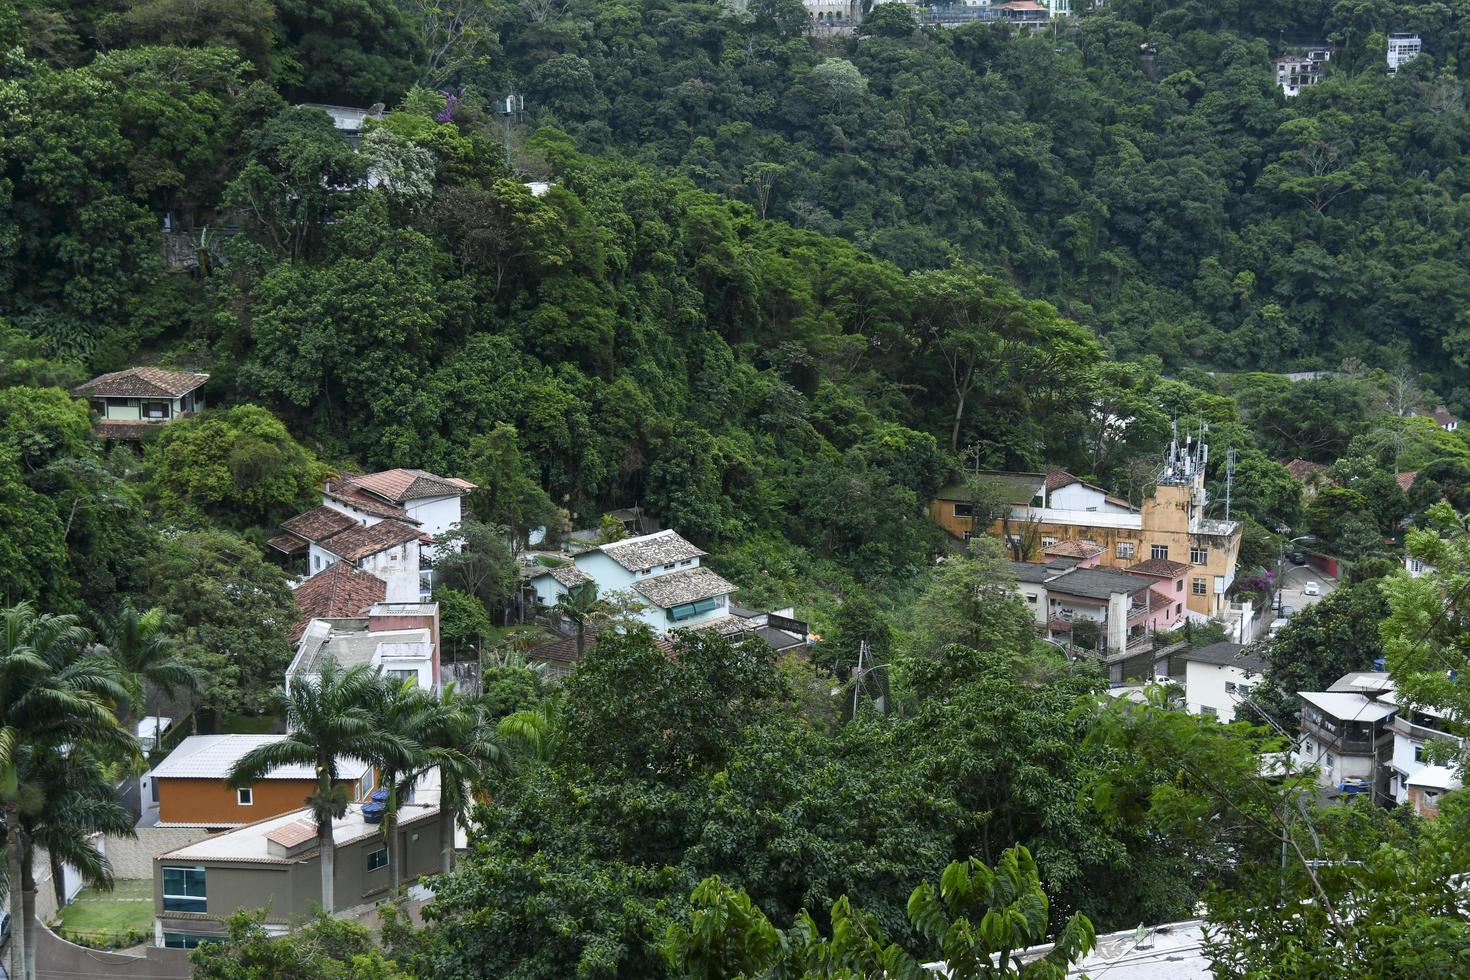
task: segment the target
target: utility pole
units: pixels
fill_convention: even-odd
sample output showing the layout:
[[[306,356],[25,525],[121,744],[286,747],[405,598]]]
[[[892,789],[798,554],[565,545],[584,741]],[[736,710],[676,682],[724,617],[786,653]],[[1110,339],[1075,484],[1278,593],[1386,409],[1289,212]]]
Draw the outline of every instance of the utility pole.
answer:
[[[1233,446],[1227,448],[1226,475],[1225,520],[1229,522],[1231,511],[1231,496],[1236,460],[1236,452]]]
[[[511,141],[513,124],[520,121],[524,111],[525,105],[524,95],[518,95],[512,90],[501,103],[500,110],[504,128],[504,148],[505,164],[509,170],[511,164]]]
[[[858,705],[858,696],[863,676],[863,664],[864,658],[868,651],[868,641],[864,638],[860,643],[857,664],[853,676],[853,695],[852,718],[856,717]]]

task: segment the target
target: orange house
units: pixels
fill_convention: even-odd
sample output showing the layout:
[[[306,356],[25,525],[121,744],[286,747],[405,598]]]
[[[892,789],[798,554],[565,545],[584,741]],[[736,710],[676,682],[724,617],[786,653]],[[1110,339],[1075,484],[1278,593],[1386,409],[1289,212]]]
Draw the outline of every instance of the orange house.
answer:
[[[189,736],[165,759],[139,781],[144,825],[221,829],[237,827],[298,809],[318,790],[314,772],[311,766],[296,765],[277,768],[250,786],[234,790],[224,782],[234,765],[254,748],[284,739],[284,735],[236,735]],[[375,787],[376,775],[372,766],[360,759],[339,758],[337,785],[345,787],[351,800],[364,800]]]

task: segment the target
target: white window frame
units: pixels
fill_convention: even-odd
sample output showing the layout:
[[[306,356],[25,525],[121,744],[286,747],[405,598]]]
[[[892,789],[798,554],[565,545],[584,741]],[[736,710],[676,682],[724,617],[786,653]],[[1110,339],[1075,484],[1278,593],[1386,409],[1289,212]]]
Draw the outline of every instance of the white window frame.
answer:
[[[1161,544],[1154,544],[1150,546],[1150,556],[1152,560],[1169,560],[1169,546]]]
[[[1191,594],[1197,596],[1206,596],[1209,594],[1208,587],[1208,579],[1201,577],[1194,577],[1191,581]]]
[[[1190,552],[1190,564],[1200,566],[1207,565],[1209,560],[1209,549],[1191,547]]]
[[[242,787],[237,789],[237,804],[241,806],[253,806],[253,787]]]
[[[390,855],[386,846],[381,846],[366,853],[366,869],[368,873],[387,868],[390,860]],[[381,854],[381,863],[375,865],[374,862],[378,858]]]
[[[1116,557],[1123,560],[1133,560],[1135,556],[1135,546],[1133,542],[1118,542],[1116,548]]]

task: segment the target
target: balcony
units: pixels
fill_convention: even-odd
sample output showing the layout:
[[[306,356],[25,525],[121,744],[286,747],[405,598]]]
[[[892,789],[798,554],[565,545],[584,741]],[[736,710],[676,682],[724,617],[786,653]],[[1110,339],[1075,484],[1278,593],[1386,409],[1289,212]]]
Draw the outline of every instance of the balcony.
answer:
[[[1325,749],[1342,754],[1371,755],[1387,734],[1387,730],[1380,730],[1376,736],[1360,723],[1349,723],[1345,730],[1341,724],[1324,721],[1314,721],[1303,715],[1301,727],[1303,733],[1321,743]]]
[[[1433,740],[1459,741],[1456,737],[1448,734],[1440,730],[1413,723],[1402,717],[1396,715],[1388,724],[1388,730],[1414,740],[1427,742]]]

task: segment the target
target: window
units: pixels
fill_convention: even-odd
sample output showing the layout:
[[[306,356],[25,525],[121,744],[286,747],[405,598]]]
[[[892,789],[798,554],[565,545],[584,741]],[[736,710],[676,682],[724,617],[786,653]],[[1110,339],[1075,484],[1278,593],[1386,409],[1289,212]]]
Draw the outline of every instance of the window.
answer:
[[[1415,763],[1423,761],[1423,745],[1415,745],[1413,748],[1413,756]]]
[[[1182,604],[1176,604],[1175,609],[1175,615],[1177,616],[1182,614]]]
[[[320,556],[314,555],[312,559],[313,569],[315,571],[320,571],[321,567],[321,561]]]
[[[204,867],[163,867],[163,906],[166,911],[198,912],[202,913],[207,911],[205,871]]]
[[[151,802],[156,804],[159,803],[159,792],[158,781],[157,778],[150,780],[150,790]]]
[[[1225,682],[1225,690],[1227,694],[1232,694],[1237,692],[1237,685],[1233,682]]]
[[[662,566],[665,571],[673,570],[676,566],[676,563],[669,563]]]
[[[668,620],[672,622],[678,622],[717,608],[719,604],[716,598],[707,598],[696,602],[683,604],[670,608],[667,613]]]
[[[381,847],[372,851],[367,854],[367,871],[374,871],[386,867],[389,862],[389,853],[387,847]]]
[[[1335,764],[1335,757],[1330,753],[1326,753],[1323,758],[1325,766],[1330,770]]]
[[[416,683],[418,676],[418,671],[414,669],[390,669],[385,672],[387,676],[397,686],[401,686],[406,680],[414,680]]]
[[[1167,560],[1169,556],[1169,549],[1167,545],[1160,545],[1156,544],[1151,546],[1151,558]]]
[[[169,407],[167,402],[144,402],[142,408],[142,414],[145,419],[167,419],[169,412]]]
[[[203,943],[223,941],[224,936],[204,936],[182,933],[164,932],[164,944],[165,948],[182,949],[193,949]]]
[[[678,563],[682,567],[689,566],[693,564],[693,559],[687,559]]]
[[[1192,580],[1192,593],[1197,596],[1203,596],[1208,594],[1208,584],[1206,579],[1198,577]]]
[[[1213,718],[1217,717],[1217,710],[1214,706],[1201,706],[1200,712],[1202,716]]]
[[[372,771],[368,771],[362,778],[359,784],[359,799],[366,799],[373,790],[373,783],[374,775]]]
[[[1049,547],[1058,543],[1058,539],[1050,536],[1042,536],[1041,541],[1043,547]]]
[[[248,806],[253,805],[253,788],[243,788],[237,789],[237,803],[242,806]]]
[[[1033,605],[1037,603],[1038,599],[1036,595],[1032,594],[1027,594],[1026,596],[1027,602]]]
[[[1135,545],[1131,542],[1118,542],[1116,550],[1116,558],[1127,560],[1132,560],[1135,555]]]
[[[1208,564],[1209,556],[1209,552],[1207,548],[1192,548],[1190,550],[1190,562],[1194,565],[1204,565]]]
[[[1425,789],[1424,794],[1424,799],[1426,803],[1435,803],[1438,799],[1440,795],[1438,791]]]
[[[969,504],[956,503],[954,506],[954,516],[958,518],[969,518],[973,517],[973,506]]]

